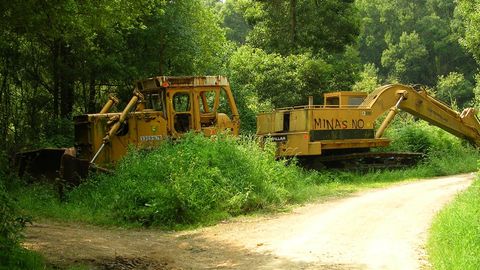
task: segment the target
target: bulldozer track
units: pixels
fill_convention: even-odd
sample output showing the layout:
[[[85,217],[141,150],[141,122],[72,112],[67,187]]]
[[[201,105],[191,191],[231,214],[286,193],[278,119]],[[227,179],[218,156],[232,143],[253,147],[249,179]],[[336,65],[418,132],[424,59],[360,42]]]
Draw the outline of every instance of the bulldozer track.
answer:
[[[385,169],[398,169],[410,167],[415,165],[426,156],[422,153],[406,152],[368,152],[366,153],[355,153],[338,155],[320,156],[313,158],[306,159],[301,163],[308,168],[316,169],[331,168],[335,169],[356,170]]]

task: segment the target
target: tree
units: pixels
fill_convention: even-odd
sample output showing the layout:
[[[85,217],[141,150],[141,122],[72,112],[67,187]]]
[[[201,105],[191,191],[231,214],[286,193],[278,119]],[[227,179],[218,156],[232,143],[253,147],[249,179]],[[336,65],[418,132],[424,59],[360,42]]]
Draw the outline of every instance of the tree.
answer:
[[[478,62],[480,62],[480,31],[478,27],[480,24],[480,12],[479,8],[480,2],[479,0],[458,0],[458,5],[455,11],[457,15],[461,21],[463,28],[459,28],[464,31],[463,32],[460,40],[462,45],[473,55]]]
[[[281,107],[299,105],[305,104],[308,96],[312,95],[321,98],[322,93],[337,90],[348,90],[353,83],[354,80],[352,68],[357,67],[355,58],[358,56],[347,53],[341,57],[337,57],[333,56],[326,59],[308,53],[283,56],[279,54],[270,54],[260,49],[247,46],[243,46],[236,51],[232,56],[229,67],[230,73],[230,77],[240,95],[248,97],[252,100],[256,98],[261,102],[271,103],[275,107]]]
[[[241,45],[245,44],[247,35],[251,31],[252,27],[247,21],[245,13],[246,13],[246,10],[251,8],[251,0],[226,0],[224,4],[219,6],[218,10],[223,20],[223,27],[225,28],[228,40],[235,42],[237,45]]]
[[[475,71],[473,60],[458,43],[458,23],[454,14],[455,0],[427,0],[415,1],[399,0],[391,1],[369,0],[357,0],[356,4],[362,17],[362,26],[359,38],[359,48],[363,63],[374,63],[379,69],[379,75],[382,80],[399,76],[398,71],[404,63],[399,64],[398,68],[393,67],[394,63],[390,62],[387,67],[382,64],[382,56],[391,54],[392,47],[399,44],[404,32],[410,34],[414,32],[419,36],[415,38],[420,47],[424,47],[427,53],[420,59],[415,60],[421,76],[415,73],[403,74],[401,79],[405,79],[405,83],[413,82],[427,85],[432,87],[436,85],[436,81],[438,77],[454,71],[463,73],[467,79],[471,80]]]
[[[13,2],[0,2],[1,11],[0,54],[0,124],[0,148],[10,143],[23,144],[38,144],[41,138],[50,139],[50,130],[64,131],[64,119],[70,119],[73,114],[98,111],[102,99],[110,91],[117,91],[122,96],[130,96],[132,82],[137,79],[160,74],[175,75],[214,74],[224,72],[227,55],[232,50],[220,25],[220,19],[203,0],[167,1],[160,0],[118,1],[69,0],[49,1],[20,0]]]
[[[256,100],[263,104],[270,104],[275,107],[305,104],[307,96],[315,95],[319,104],[323,92],[335,90],[349,90],[356,79],[356,72],[360,69],[358,52],[352,46],[358,31],[356,11],[354,7],[353,1],[340,1],[278,0],[270,1],[238,0],[232,2],[239,5],[239,11],[243,12],[243,17],[252,28],[246,38],[246,45],[239,48],[231,57],[229,67],[231,80],[235,87],[236,91],[252,100]],[[255,110],[259,108],[249,108]]]
[[[369,64],[365,64],[363,67],[363,71],[359,74],[360,79],[356,82],[352,88],[353,91],[367,92],[370,93],[380,86],[378,76],[378,68],[376,68],[374,64],[370,63]]]
[[[417,33],[415,32],[408,34],[404,32],[401,36],[398,44],[389,44],[388,49],[383,51],[381,61],[383,66],[387,69],[392,81],[398,80],[402,82],[409,83],[423,82],[424,80],[422,72],[423,59],[427,56],[427,51],[425,47],[422,43]]]
[[[453,72],[445,76],[440,76],[436,88],[436,97],[448,104],[462,108],[472,105],[470,103],[474,97],[473,84],[469,81],[465,79],[463,74]]]
[[[323,52],[332,53],[340,53],[344,51],[347,45],[352,44],[355,40],[359,32],[357,12],[354,5],[354,1],[346,0],[341,1],[333,0],[316,1],[306,0],[276,0],[272,1],[258,0],[254,0],[254,8],[258,10],[251,13],[249,20],[254,22],[254,26],[247,39],[252,46],[264,49],[268,53],[274,52],[285,55],[310,51],[316,55]]]

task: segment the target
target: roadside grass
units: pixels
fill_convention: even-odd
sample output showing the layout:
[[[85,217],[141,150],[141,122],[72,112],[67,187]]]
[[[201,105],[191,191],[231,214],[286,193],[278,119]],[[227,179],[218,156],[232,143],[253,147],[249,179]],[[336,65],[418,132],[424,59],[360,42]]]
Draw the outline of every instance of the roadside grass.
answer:
[[[478,178],[468,190],[458,195],[455,200],[442,210],[435,219],[431,228],[427,246],[430,261],[434,269],[442,270],[444,269],[453,270],[457,269],[466,270],[473,270],[480,269],[480,181]]]
[[[22,231],[28,221],[18,213],[18,209],[15,205],[13,199],[7,194],[4,182],[6,178],[4,171],[0,167],[0,270],[7,270],[40,269],[44,269],[44,262],[42,257],[36,253],[23,248],[20,243],[23,239]]]
[[[213,224],[231,217],[248,214],[281,211],[287,209],[292,205],[344,196],[360,190],[383,187],[401,181],[411,181],[420,178],[462,173],[476,171],[479,155],[476,150],[463,144],[453,136],[441,134],[437,140],[438,134],[430,132],[424,141],[428,141],[428,148],[423,149],[428,156],[426,160],[415,167],[406,170],[374,171],[367,173],[360,173],[340,171],[307,171],[297,166],[296,161],[275,160],[273,145],[269,144],[262,150],[252,137],[233,138],[228,136],[221,136],[211,139],[189,133],[180,143],[166,142],[159,148],[148,151],[139,151],[132,149],[129,153],[118,165],[114,175],[94,175],[83,184],[67,192],[64,200],[60,199],[53,185],[41,184],[26,185],[18,184],[13,192],[19,206],[23,210],[23,214],[32,216],[36,220],[46,218],[61,221],[85,222],[99,225],[132,227],[145,226],[152,226],[170,229],[182,229]],[[424,136],[424,132],[409,134],[411,143],[418,143],[414,136]],[[411,146],[406,139],[403,146]]]
[[[8,253],[4,253],[0,255],[0,270],[14,270],[35,269],[46,269],[45,264],[43,257],[39,254],[20,247],[16,247],[9,250]]]

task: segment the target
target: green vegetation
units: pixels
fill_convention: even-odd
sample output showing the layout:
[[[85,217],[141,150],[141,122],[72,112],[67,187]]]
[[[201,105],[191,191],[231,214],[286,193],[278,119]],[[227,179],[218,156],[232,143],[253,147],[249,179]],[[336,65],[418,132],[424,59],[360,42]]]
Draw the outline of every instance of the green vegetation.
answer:
[[[254,114],[273,107],[305,104],[307,95],[315,95],[317,104],[321,102],[321,94],[329,91],[350,89],[369,91],[379,85],[395,82],[426,85],[444,101],[460,107],[475,105],[474,90],[479,88],[477,81],[478,35],[476,25],[479,15],[475,8],[475,1],[433,0],[412,1],[404,0],[387,1],[375,0],[338,1],[332,0],[314,1],[204,0],[166,1],[160,0],[122,1],[95,1],[61,0],[53,4],[43,4],[28,0],[1,3],[0,63],[0,149],[12,153],[20,149],[71,144],[72,129],[71,120],[73,115],[98,111],[110,92],[114,92],[124,101],[128,100],[134,80],[157,75],[228,75],[239,105],[243,132],[255,131]]]
[[[320,105],[322,93],[335,90],[371,91],[380,85],[394,82],[425,85],[440,99],[459,109],[480,104],[480,77],[477,66],[480,60],[479,0],[393,0],[318,1],[300,0],[189,0],[175,1],[153,0],[126,1],[60,0],[54,2],[25,0],[0,2],[0,145],[0,152],[12,156],[17,150],[49,146],[72,146],[72,115],[98,111],[110,92],[115,92],[124,102],[131,95],[133,80],[159,75],[228,75],[239,108],[243,133],[248,134],[255,132],[255,113],[275,107],[305,104],[307,96],[314,95]],[[0,185],[2,219],[1,258],[13,269],[13,261],[30,261],[19,246],[22,223],[16,219],[23,213],[34,216],[117,225],[170,226],[211,223],[227,217],[257,211],[280,209],[290,204],[339,195],[404,179],[456,173],[475,170],[478,153],[446,133],[408,118],[408,125],[398,124],[387,131],[394,140],[389,151],[418,151],[428,154],[425,162],[410,170],[361,174],[346,172],[308,172],[298,167],[295,162],[275,161],[270,146],[264,153],[249,139],[218,138],[211,140],[191,135],[180,143],[166,142],[162,148],[150,152],[132,151],[119,165],[115,175],[96,175],[78,188],[70,188],[61,200],[54,185],[38,184],[27,186],[2,171]],[[2,155],[1,166],[8,164]]]
[[[0,152],[0,269],[2,270],[19,269],[41,269],[43,266],[43,259],[38,255],[21,247],[20,244],[22,237],[21,233],[28,219],[20,216],[14,202],[7,192],[4,182],[8,179],[5,166],[6,168],[7,163],[4,155]]]
[[[477,179],[469,189],[457,197],[454,202],[450,204],[442,210],[436,218],[431,229],[427,247],[430,260],[434,268],[440,270],[447,269],[472,270],[480,268],[480,181]]]
[[[131,150],[129,155],[124,158],[113,175],[96,175],[86,183],[68,193],[66,204],[60,203],[50,187],[39,185],[33,186],[19,199],[26,209],[36,208],[32,213],[59,216],[58,213],[100,223],[131,224],[166,226],[215,221],[228,216],[242,214],[257,210],[272,209],[284,206],[290,202],[300,201],[307,184],[313,182],[314,174],[308,174],[294,165],[275,161],[272,145],[269,145],[264,152],[251,137],[240,139],[221,136],[211,140],[200,135],[189,134],[180,142],[165,142],[160,148],[150,151],[141,151]]]
[[[295,161],[275,160],[273,145],[267,144],[263,150],[252,137],[235,138],[223,135],[210,140],[200,135],[190,134],[178,142],[166,142],[157,149],[147,151],[131,149],[112,175],[105,174],[95,175],[83,184],[67,192],[65,201],[61,201],[54,187],[43,184],[37,184],[26,187],[19,185],[14,193],[25,213],[36,218],[49,218],[87,222],[106,225],[178,227],[214,223],[229,217],[260,211],[277,211],[293,204],[343,195],[365,188],[380,187],[397,181],[474,171],[479,156],[475,150],[462,144],[458,139],[436,128],[420,123],[413,122],[403,128],[395,128],[396,134],[405,138],[402,142],[391,147],[397,150],[424,151],[428,156],[423,163],[411,169],[365,173],[334,171],[306,171],[296,165]],[[428,147],[419,149],[419,145]]]
[[[24,226],[23,221],[16,213],[11,198],[9,198],[2,183],[0,183],[0,269],[40,269],[43,265],[43,259],[38,255],[21,247],[20,248],[21,232]]]

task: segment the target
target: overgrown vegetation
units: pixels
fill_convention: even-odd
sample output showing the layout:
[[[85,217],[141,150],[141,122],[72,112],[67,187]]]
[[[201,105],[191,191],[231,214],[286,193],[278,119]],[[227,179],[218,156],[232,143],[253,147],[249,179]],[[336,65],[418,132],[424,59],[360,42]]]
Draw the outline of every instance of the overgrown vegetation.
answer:
[[[230,216],[266,209],[273,209],[284,206],[288,203],[300,201],[306,186],[315,180],[315,174],[308,174],[297,167],[294,163],[288,164],[284,161],[276,162],[271,144],[263,151],[252,137],[236,138],[221,136],[211,139],[196,134],[189,134],[179,142],[166,142],[159,148],[151,151],[133,150],[121,161],[113,175],[96,175],[87,182],[68,193],[66,205],[73,212],[84,212],[85,217],[91,215],[93,220],[100,217],[99,223],[131,224],[165,226],[184,224],[206,223]],[[32,192],[21,199],[29,206],[35,205],[52,215],[57,209],[51,212],[52,202],[57,198],[44,186],[36,186],[29,190]]]
[[[6,170],[7,161],[4,155],[0,151],[0,269],[20,269],[40,269],[43,265],[43,261],[40,256],[21,247],[20,243],[22,239],[22,230],[24,229],[27,219],[20,216],[14,202],[7,192],[6,188],[4,183],[8,177]]]
[[[430,235],[427,246],[429,254],[430,261],[435,269],[441,270],[446,269],[472,270],[480,268],[480,181],[477,179],[469,189],[457,197],[454,202],[450,204],[440,212],[434,221],[430,231]]]
[[[213,139],[190,133],[180,141],[163,143],[158,149],[148,151],[131,149],[129,153],[118,165],[113,175],[102,174],[92,176],[87,182],[67,192],[65,202],[61,201],[54,187],[39,184],[24,188],[20,186],[15,194],[19,199],[20,205],[29,214],[39,218],[44,217],[123,226],[149,226],[172,227],[200,224],[210,224],[229,217],[259,211],[277,211],[292,204],[342,195],[364,188],[381,186],[396,181],[472,171],[476,169],[477,151],[463,144],[456,138],[436,128],[420,123],[413,122],[402,129],[397,127],[396,131],[405,140],[396,146],[396,150],[424,151],[427,155],[426,161],[416,167],[406,170],[372,172],[366,174],[362,173],[334,171],[306,171],[296,165],[295,161],[275,160],[273,145],[268,145],[263,150],[252,137],[235,138],[227,136],[220,136]],[[426,145],[428,149],[423,148],[419,149],[419,145]]]

